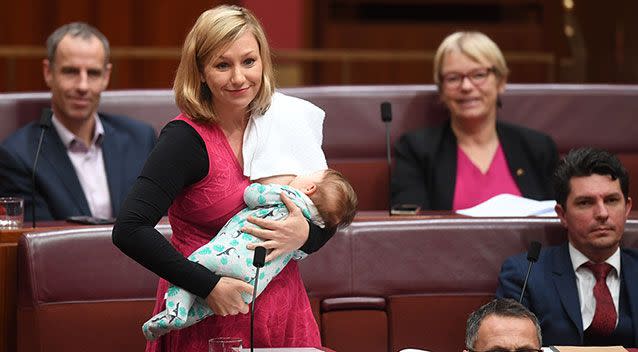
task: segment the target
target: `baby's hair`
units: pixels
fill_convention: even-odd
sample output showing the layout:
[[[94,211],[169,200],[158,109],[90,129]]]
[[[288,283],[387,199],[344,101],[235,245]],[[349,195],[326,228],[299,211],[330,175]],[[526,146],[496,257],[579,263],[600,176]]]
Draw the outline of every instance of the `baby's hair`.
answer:
[[[358,203],[357,196],[354,190],[346,178],[338,171],[331,169],[325,170],[323,180],[317,185],[317,189],[311,197],[324,221],[327,228],[343,228],[348,226],[353,220],[356,214],[356,210]]]

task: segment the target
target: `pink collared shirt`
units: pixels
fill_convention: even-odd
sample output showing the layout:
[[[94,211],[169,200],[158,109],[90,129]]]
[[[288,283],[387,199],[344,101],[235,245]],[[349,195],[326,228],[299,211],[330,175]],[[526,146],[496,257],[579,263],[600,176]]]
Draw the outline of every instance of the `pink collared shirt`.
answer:
[[[457,164],[456,181],[453,202],[453,210],[457,210],[469,208],[481,203],[499,194],[510,194],[518,196],[522,195],[510,172],[502,147],[499,142],[499,145],[488,170],[484,175],[461,149],[457,146]]]
[[[103,158],[103,152],[101,146],[104,135],[104,128],[97,114],[94,117],[96,122],[95,126],[94,135],[90,145],[87,146],[80,138],[67,129],[54,115],[52,118],[53,125],[61,139],[69,157],[73,165],[93,217],[109,218],[113,217],[109,190]]]

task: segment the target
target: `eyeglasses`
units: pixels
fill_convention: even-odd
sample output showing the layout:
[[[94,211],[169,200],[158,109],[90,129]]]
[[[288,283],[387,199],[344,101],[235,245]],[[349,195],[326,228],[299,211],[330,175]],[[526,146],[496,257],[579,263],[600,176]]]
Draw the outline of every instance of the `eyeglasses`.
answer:
[[[494,348],[496,349],[492,349],[484,351],[479,351],[471,349],[466,349],[470,352],[543,352],[543,350],[542,349],[522,348],[511,350],[500,348]]]
[[[441,78],[444,87],[451,89],[456,89],[460,87],[465,78],[468,78],[474,85],[479,86],[483,84],[487,79],[490,74],[495,72],[494,66],[489,68],[481,68],[473,70],[465,74],[456,72],[452,72],[442,75]]]

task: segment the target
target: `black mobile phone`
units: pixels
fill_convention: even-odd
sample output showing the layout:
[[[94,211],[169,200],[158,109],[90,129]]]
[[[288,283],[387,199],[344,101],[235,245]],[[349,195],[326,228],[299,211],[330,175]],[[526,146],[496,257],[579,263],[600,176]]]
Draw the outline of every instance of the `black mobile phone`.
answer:
[[[420,206],[415,204],[400,204],[393,206],[391,210],[391,215],[416,215],[420,210]]]
[[[100,225],[110,224],[114,224],[116,219],[114,218],[101,218],[89,216],[71,216],[66,219],[69,222],[77,223],[81,224]]]

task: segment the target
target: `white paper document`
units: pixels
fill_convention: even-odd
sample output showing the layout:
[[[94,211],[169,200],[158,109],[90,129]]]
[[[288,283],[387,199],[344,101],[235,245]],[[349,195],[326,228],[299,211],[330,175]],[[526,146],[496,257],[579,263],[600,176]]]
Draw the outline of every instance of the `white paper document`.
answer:
[[[488,199],[488,200],[473,207],[455,211],[459,214],[475,217],[515,217],[540,216],[555,217],[556,215],[554,208],[557,202],[553,200],[539,201],[509,194],[501,194]]]

